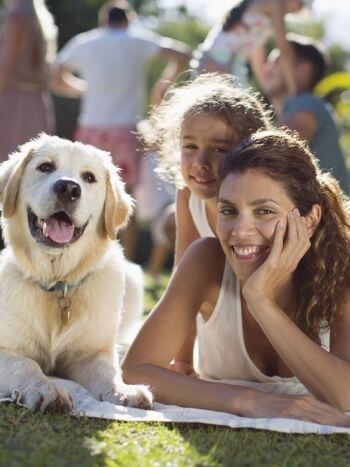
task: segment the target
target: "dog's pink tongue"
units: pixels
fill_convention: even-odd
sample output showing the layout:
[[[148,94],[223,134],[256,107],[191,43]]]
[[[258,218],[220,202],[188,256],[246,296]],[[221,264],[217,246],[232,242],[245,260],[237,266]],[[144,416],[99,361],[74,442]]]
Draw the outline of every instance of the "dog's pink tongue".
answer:
[[[46,219],[44,223],[44,233],[51,238],[54,242],[59,243],[65,243],[69,242],[72,238],[74,233],[74,225],[68,224],[53,217],[49,217],[51,218]]]

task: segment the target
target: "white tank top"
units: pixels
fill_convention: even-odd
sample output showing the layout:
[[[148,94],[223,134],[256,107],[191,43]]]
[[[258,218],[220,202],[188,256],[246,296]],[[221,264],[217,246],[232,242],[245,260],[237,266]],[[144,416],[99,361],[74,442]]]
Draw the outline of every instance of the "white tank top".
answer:
[[[191,192],[189,200],[189,209],[196,228],[201,238],[202,237],[216,237],[215,233],[212,230],[209,224],[206,211],[206,207],[205,202],[196,196]]]
[[[304,394],[309,392],[296,377],[285,378],[277,376],[267,376],[260,371],[250,358],[246,349],[243,335],[242,314],[239,283],[228,262],[226,262],[221,286],[218,299],[212,315],[206,322],[199,312],[197,318],[198,354],[198,366],[197,371],[202,379],[252,386],[265,391],[279,393]],[[324,348],[329,344],[329,333],[322,338]]]

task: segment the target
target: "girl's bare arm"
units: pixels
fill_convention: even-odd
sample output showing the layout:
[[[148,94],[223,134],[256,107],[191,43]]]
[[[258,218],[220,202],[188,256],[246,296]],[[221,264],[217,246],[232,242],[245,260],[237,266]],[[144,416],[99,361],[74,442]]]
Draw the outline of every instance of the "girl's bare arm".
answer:
[[[176,235],[175,258],[174,262],[176,266],[189,246],[200,237],[196,228],[189,209],[189,199],[191,194],[189,188],[185,188],[178,191],[176,198]],[[187,331],[187,337],[174,359],[174,363],[171,367],[174,371],[195,374],[193,368],[193,352],[196,335],[196,326],[194,321],[191,326]]]
[[[176,234],[175,257],[175,264],[176,266],[191,243],[200,238],[199,234],[194,224],[189,208],[190,191],[187,187],[178,191],[176,197]]]

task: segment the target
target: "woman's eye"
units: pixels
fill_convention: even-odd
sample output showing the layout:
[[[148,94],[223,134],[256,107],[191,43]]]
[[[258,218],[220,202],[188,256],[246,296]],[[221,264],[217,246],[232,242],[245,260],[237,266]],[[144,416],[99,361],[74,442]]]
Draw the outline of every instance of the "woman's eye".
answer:
[[[232,216],[238,213],[237,212],[235,209],[228,207],[221,207],[223,208],[219,208],[219,214],[225,217]]]
[[[43,173],[50,173],[54,171],[55,170],[55,166],[54,163],[50,162],[45,162],[41,164],[37,167],[37,171],[38,170]]]
[[[262,216],[274,214],[276,213],[272,210],[267,208],[262,208],[257,211],[258,216],[259,215],[263,215]]]
[[[93,173],[89,172],[84,172],[82,175],[82,179],[86,182],[91,184],[96,182],[96,179]]]

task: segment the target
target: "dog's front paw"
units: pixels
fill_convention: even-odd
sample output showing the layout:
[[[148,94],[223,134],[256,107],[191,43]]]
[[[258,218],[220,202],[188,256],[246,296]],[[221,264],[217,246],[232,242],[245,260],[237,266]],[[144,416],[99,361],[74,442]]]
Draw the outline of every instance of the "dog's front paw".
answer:
[[[118,387],[102,396],[101,399],[116,405],[120,405],[133,407],[140,408],[145,410],[149,410],[153,408],[153,396],[151,392],[147,386],[141,385],[123,385],[122,387]]]
[[[20,394],[19,402],[36,411],[51,411],[63,413],[64,412],[69,412],[73,406],[73,401],[71,395],[64,389],[49,381],[43,383],[43,382],[30,386],[18,391]]]
[[[127,406],[135,407],[146,410],[150,410],[153,409],[153,395],[148,387],[144,385],[126,385],[124,389],[126,394],[127,400]]]

